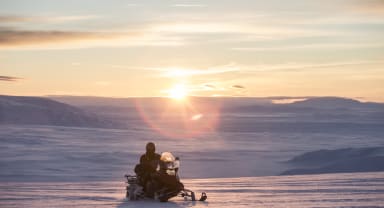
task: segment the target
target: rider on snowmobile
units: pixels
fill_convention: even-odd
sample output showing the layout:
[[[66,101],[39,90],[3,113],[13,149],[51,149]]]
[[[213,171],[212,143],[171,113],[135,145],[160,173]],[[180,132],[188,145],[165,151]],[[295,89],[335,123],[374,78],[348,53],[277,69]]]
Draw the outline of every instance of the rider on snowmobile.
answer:
[[[149,196],[153,195],[152,191],[148,191],[153,189],[151,182],[156,172],[159,165],[160,158],[161,156],[160,155],[156,153],[156,148],[154,143],[152,142],[148,142],[146,146],[146,153],[141,156],[140,159],[140,164],[139,164],[135,167],[135,171],[137,175],[139,180],[139,184],[143,187],[145,192],[147,192]]]
[[[174,157],[171,152],[164,152],[160,155],[154,152],[156,149],[154,143],[150,142],[146,146],[146,153],[141,156],[140,163],[135,168],[136,176],[129,175],[125,175],[128,185],[126,188],[126,197],[132,200],[140,199],[146,197],[158,200],[161,202],[165,202],[169,199],[176,196],[184,197],[184,199],[188,199],[188,197],[193,201],[195,201],[195,195],[193,191],[184,188],[184,186],[180,181],[178,171],[180,167],[180,161],[178,157]],[[199,201],[205,201],[207,197],[204,191]]]

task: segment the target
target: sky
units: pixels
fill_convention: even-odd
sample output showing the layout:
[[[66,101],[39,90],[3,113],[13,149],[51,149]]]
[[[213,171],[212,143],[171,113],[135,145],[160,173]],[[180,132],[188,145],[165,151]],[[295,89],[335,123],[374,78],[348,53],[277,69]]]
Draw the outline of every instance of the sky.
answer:
[[[75,95],[121,97],[181,96],[180,94],[194,96],[229,96],[252,97],[279,96],[339,96],[371,101],[384,102],[384,0],[235,0],[37,0],[0,0],[0,94],[37,96],[50,95]]]

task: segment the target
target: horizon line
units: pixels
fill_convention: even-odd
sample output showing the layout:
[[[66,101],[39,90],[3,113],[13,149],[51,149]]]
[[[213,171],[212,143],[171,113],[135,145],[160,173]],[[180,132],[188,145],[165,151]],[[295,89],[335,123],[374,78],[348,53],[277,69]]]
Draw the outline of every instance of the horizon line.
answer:
[[[373,101],[372,99],[368,99],[363,97],[357,97],[335,96],[326,96],[328,95],[320,96],[234,96],[225,95],[221,96],[187,96],[187,98],[211,98],[213,99],[218,98],[218,99],[222,98],[226,99],[231,98],[256,99],[272,99],[279,100],[300,99],[323,98],[336,98],[349,99],[356,100],[360,102],[365,102],[384,103],[383,101]],[[119,99],[150,99],[155,98],[168,99],[172,99],[172,98],[165,96],[131,96],[127,97],[107,96],[85,95],[64,95],[66,94],[58,95],[18,95],[4,94],[0,94],[0,96],[4,96],[27,97],[81,97],[96,98]]]

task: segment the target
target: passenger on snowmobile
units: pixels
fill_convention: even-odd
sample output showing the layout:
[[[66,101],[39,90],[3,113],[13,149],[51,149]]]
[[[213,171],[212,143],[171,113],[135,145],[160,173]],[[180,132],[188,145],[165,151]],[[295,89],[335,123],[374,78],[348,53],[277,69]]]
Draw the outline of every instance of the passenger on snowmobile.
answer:
[[[158,162],[159,168],[153,172],[150,172],[150,177],[145,183],[147,186],[145,190],[143,185],[141,185],[139,172],[141,175],[144,165],[140,164],[136,166],[135,171],[138,176],[126,175],[125,176],[127,180],[126,197],[130,200],[137,200],[146,198],[150,198],[164,202],[171,198],[176,196],[180,196],[184,198],[184,200],[189,200],[196,201],[195,194],[193,191],[184,188],[184,185],[180,182],[180,178],[178,174],[178,170],[180,167],[180,163],[179,158],[175,157],[169,152],[163,152]],[[203,192],[199,201],[205,201],[207,198],[205,192]]]
[[[178,163],[173,155],[169,152],[164,152],[161,154],[160,163],[159,161],[160,166],[160,170],[154,176],[154,181],[156,185],[156,190],[159,197],[164,196],[162,197],[170,198],[176,196],[180,191],[184,189],[184,185],[180,182],[176,169],[178,169]]]
[[[146,153],[141,156],[140,158],[140,162],[135,168],[135,173],[137,174],[138,180],[139,185],[141,185],[146,193],[147,193],[149,197],[153,197],[153,192],[154,188],[152,183],[151,182],[153,179],[154,175],[156,175],[156,171],[159,165],[160,158],[161,156],[160,155],[156,153],[156,148],[154,143],[152,142],[148,142],[146,146]]]

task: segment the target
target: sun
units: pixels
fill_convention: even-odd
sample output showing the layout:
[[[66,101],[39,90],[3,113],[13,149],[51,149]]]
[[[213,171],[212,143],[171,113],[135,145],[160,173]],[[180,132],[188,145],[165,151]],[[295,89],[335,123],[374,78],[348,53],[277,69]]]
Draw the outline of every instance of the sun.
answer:
[[[168,96],[173,99],[178,100],[185,100],[188,95],[188,92],[184,85],[180,84],[173,86],[168,92]]]

